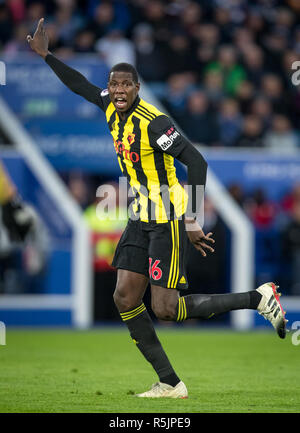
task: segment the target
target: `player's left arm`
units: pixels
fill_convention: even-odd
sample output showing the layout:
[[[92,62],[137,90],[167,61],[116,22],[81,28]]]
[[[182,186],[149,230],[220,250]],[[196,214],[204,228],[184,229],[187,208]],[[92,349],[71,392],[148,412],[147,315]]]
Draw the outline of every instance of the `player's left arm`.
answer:
[[[201,204],[201,200],[197,200],[197,186],[202,186],[204,191],[206,183],[207,167],[207,163],[201,154],[176,128],[167,116],[163,115],[157,117],[149,124],[148,131],[150,143],[152,147],[159,151],[164,152],[169,154],[187,166],[187,175],[190,194],[188,200],[187,212],[185,215],[185,224],[187,233],[190,240],[194,247],[200,251],[203,256],[207,256],[205,250],[215,252],[211,246],[214,242],[211,232],[205,235],[202,229],[196,220],[196,216],[199,212],[199,207]]]

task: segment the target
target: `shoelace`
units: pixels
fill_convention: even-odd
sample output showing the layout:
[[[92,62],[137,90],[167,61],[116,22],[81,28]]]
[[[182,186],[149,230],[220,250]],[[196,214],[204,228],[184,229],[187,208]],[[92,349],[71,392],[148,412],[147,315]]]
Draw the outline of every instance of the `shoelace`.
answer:
[[[156,387],[159,391],[161,395],[164,391],[161,386],[159,382],[155,382],[157,383],[152,384],[151,391],[153,391]]]

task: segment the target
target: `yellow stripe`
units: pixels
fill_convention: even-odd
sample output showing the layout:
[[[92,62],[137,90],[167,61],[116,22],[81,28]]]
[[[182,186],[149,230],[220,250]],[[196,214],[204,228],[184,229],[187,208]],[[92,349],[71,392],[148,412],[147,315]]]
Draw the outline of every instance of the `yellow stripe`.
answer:
[[[108,105],[105,115],[106,113],[107,122],[108,122],[111,116],[115,110],[115,108],[112,102]]]
[[[146,310],[146,308],[144,304],[141,304],[141,305],[133,310],[124,313],[120,313],[122,320],[129,320],[129,319],[134,317],[142,312]]]
[[[173,257],[172,276],[170,288],[174,288],[174,279],[176,276],[176,266],[177,256],[176,252],[177,244],[176,231],[174,221],[171,221],[172,233],[173,247],[172,254],[173,252]]]
[[[179,222],[180,221],[176,220],[173,222],[175,223],[176,237],[177,241],[176,248],[177,259],[176,264],[176,277],[174,282],[174,286],[176,289],[177,285],[179,276]]]
[[[177,262],[177,239],[175,226],[175,222],[173,220],[171,223],[173,227],[174,233],[174,258],[173,273],[171,284],[171,287],[174,288],[174,281],[176,276]]]
[[[168,283],[168,287],[171,287],[172,273],[174,257],[174,238],[172,222],[171,220],[171,226],[172,242],[172,253],[170,269]]]
[[[142,313],[142,312],[146,310],[146,307],[144,307],[144,308],[134,314],[129,317],[123,318],[122,316],[122,320],[125,321],[126,321],[135,317]]]
[[[178,226],[178,220],[176,220],[172,222],[174,226],[174,234],[175,240],[174,245],[175,243],[174,252],[174,265],[172,281],[171,286],[172,288],[176,288],[177,283],[179,276],[179,245]]]
[[[144,304],[142,304],[133,310],[127,312],[121,313],[120,312],[121,317],[124,317],[129,316],[135,313],[141,309],[145,307]]]
[[[179,298],[178,303],[178,310],[177,321],[180,321],[181,309],[181,298]]]
[[[182,299],[182,303],[184,307],[184,311],[183,320],[186,320],[187,316],[187,312],[186,307],[185,299],[184,296]]]

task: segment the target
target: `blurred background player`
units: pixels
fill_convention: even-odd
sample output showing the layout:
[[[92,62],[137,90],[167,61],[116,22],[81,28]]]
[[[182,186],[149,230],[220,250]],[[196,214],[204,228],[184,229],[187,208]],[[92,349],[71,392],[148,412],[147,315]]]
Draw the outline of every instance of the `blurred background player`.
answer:
[[[16,188],[11,181],[1,161],[0,162],[0,200],[2,217],[2,221],[9,235],[10,241],[23,242],[31,229],[33,228],[34,222],[34,211],[24,203],[18,194]]]

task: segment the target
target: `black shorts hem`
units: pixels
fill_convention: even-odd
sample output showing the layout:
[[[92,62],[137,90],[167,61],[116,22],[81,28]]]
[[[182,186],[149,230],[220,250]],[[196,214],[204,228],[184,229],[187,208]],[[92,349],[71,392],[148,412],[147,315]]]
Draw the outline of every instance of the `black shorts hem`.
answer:
[[[133,272],[146,276],[149,280],[149,274],[145,272],[143,272],[137,269],[134,269],[129,266],[123,265],[124,266],[120,265],[115,265],[117,266],[110,265],[114,268],[118,270],[118,269],[125,270],[132,272]]]

